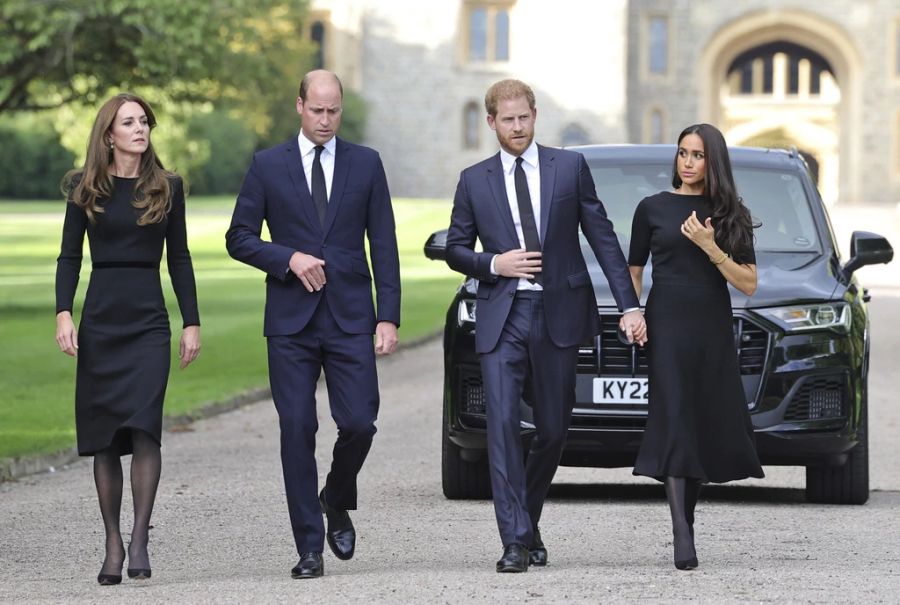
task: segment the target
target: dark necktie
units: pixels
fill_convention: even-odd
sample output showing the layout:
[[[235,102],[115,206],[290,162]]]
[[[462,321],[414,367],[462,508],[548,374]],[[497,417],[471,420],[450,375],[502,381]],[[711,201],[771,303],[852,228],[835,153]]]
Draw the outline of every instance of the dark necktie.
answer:
[[[514,173],[514,180],[522,230],[527,251],[541,251],[541,246],[526,176],[522,165],[523,159],[518,156]],[[531,282],[542,284],[541,273],[537,273]]]
[[[312,175],[311,192],[320,222],[324,227],[327,204],[327,191],[325,177],[320,158],[322,152],[325,148],[320,145],[315,147],[315,156],[312,168]]]

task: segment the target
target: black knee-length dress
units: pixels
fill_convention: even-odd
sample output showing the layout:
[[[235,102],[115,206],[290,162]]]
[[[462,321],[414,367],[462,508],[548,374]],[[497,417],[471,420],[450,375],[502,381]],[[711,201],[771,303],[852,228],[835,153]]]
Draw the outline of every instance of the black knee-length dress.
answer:
[[[681,233],[680,226],[695,210],[701,223],[709,216],[711,209],[703,196],[662,192],[641,201],[634,215],[628,265],[644,266],[652,253],[652,284],[646,306],[646,319],[648,328],[649,416],[633,473],[661,479],[667,476],[684,477],[719,483],[750,477],[764,477],[757,454],[734,342],[731,300],[726,280],[702,250]],[[752,248],[734,261],[745,264],[755,264],[755,255]]]
[[[171,357],[169,320],[161,287],[159,267],[165,243],[169,271],[185,326],[200,325],[194,276],[186,235],[184,194],[181,179],[170,178],[172,206],[163,222],[141,226],[136,223],[143,211],[132,206],[137,179],[115,177],[111,198],[99,201],[105,212],[95,214],[96,222],[92,224],[83,210],[72,202],[67,203],[56,280],[57,312],[72,309],[81,266],[84,234],[88,235],[92,270],[79,324],[75,414],[78,453],[87,457],[112,446],[122,455],[132,453],[131,431],[143,430],[159,442],[161,437],[163,403],[167,385]]]

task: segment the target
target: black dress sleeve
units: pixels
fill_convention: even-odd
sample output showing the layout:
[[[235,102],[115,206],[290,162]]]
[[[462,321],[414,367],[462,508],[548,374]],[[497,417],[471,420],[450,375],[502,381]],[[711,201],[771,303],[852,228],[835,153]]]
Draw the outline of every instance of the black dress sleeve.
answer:
[[[65,216],[63,226],[61,248],[60,254],[57,259],[57,266],[55,283],[56,297],[56,313],[63,311],[72,311],[74,298],[79,280],[83,254],[83,244],[88,220],[85,211],[77,205],[70,199],[66,204]]]
[[[632,222],[632,228],[629,251],[628,266],[645,266],[648,260],[650,253],[650,231],[646,200],[639,203],[635,211]]]
[[[172,183],[172,204],[168,218],[166,238],[166,245],[168,269],[183,321],[183,327],[200,324],[195,281],[191,258],[187,243],[184,190],[181,179],[174,179]]]

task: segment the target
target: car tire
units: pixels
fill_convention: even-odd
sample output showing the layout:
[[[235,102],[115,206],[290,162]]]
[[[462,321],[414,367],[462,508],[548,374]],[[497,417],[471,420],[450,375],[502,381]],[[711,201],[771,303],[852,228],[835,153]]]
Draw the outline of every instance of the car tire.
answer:
[[[831,504],[865,504],[869,497],[869,481],[867,403],[864,403],[858,433],[858,444],[849,452],[847,461],[842,466],[807,466],[806,471],[806,498],[809,502]]]
[[[464,460],[461,456],[461,449],[450,440],[448,424],[446,418],[442,422],[442,481],[443,493],[447,499],[491,499],[491,489],[487,457],[483,456],[480,460],[472,462]]]

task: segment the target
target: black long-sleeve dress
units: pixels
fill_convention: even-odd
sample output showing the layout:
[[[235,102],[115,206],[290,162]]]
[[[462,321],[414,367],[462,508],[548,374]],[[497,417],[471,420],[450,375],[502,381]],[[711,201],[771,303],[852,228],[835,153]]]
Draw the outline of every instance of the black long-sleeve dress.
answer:
[[[187,242],[183,185],[179,178],[171,178],[172,206],[163,222],[141,226],[136,223],[144,209],[135,209],[132,203],[136,178],[115,178],[111,198],[99,201],[105,212],[95,214],[96,223],[91,224],[82,208],[71,202],[67,203],[56,276],[56,312],[72,309],[81,266],[84,236],[87,232],[93,268],[79,324],[76,390],[76,430],[79,455],[88,456],[112,446],[122,455],[132,453],[131,430],[143,430],[159,442],[162,428],[162,412],[170,365],[170,328],[159,276],[159,266],[165,242],[169,272],[185,326],[200,325],[193,268]]]
[[[695,210],[701,224],[709,217],[711,209],[703,196],[663,192],[643,199],[634,213],[628,265],[644,266],[652,252],[652,284],[646,307],[648,336],[649,394],[649,416],[633,473],[661,479],[667,476],[690,478],[719,483],[749,477],[762,477],[735,348],[731,302],[726,279],[700,248],[681,233],[680,226]],[[733,259],[739,264],[756,264],[752,248]]]

